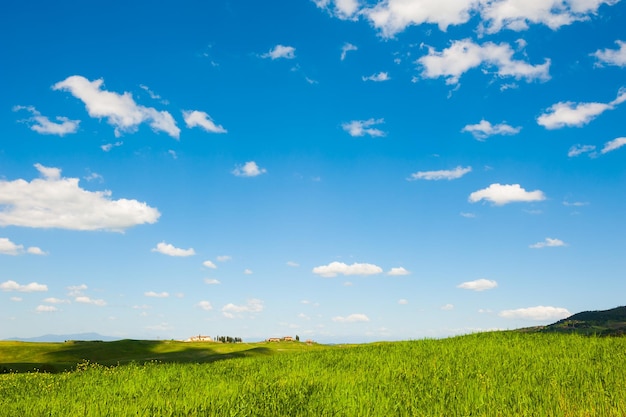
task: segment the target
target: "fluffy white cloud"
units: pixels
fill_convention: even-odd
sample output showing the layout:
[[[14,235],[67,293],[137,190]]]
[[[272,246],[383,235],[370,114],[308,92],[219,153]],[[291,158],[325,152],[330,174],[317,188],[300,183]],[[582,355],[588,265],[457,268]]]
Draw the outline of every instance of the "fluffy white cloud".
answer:
[[[368,135],[374,137],[380,137],[385,136],[385,132],[379,129],[371,127],[372,126],[384,123],[384,119],[374,119],[373,118],[366,120],[357,120],[348,122],[342,124],[342,128],[352,136],[357,137]]]
[[[260,168],[255,161],[248,161],[242,166],[236,166],[232,172],[235,176],[246,177],[254,177],[258,176],[267,172],[266,168]]]
[[[368,322],[371,320],[364,314],[361,314],[357,313],[358,314],[351,314],[345,317],[341,316],[337,316],[332,318],[332,321],[342,323],[366,322]]]
[[[206,261],[204,261],[202,265],[208,268],[215,269],[217,269],[217,266],[212,261],[208,260]]]
[[[601,151],[602,155],[607,153],[615,150],[625,145],[626,145],[626,137],[621,137],[610,141],[606,143]]]
[[[548,247],[555,247],[566,246],[566,243],[559,239],[553,238],[546,238],[544,241],[529,245],[530,248],[538,249]]]
[[[246,268],[244,271],[244,274],[249,275],[253,274],[253,271],[250,269]]]
[[[387,81],[391,79],[388,74],[387,72],[378,72],[380,73],[376,73],[369,76],[363,76],[362,79],[364,81],[371,81],[378,82]]]
[[[104,152],[108,152],[114,147],[118,147],[123,145],[123,141],[119,141],[114,143],[110,143],[100,146],[100,147]]]
[[[224,316],[228,318],[233,318],[237,315],[244,313],[257,313],[262,312],[264,308],[263,301],[259,299],[249,299],[245,305],[236,305],[232,303],[226,304],[221,310]]]
[[[100,191],[92,192],[79,188],[79,178],[61,178],[61,169],[45,167],[37,163],[35,166],[43,177],[29,182],[21,179],[13,181],[0,180],[0,226],[18,226],[38,228],[58,228],[76,230],[107,230],[120,232],[127,228],[140,224],[156,222],[160,215],[158,210],[136,200],[121,199],[111,200],[111,191]]]
[[[571,314],[567,309],[558,307],[546,306],[535,306],[537,307],[522,308],[518,309],[504,310],[499,313],[499,316],[508,319],[521,319],[537,321],[559,320],[570,316]]]
[[[575,157],[580,155],[584,153],[592,153],[595,151],[596,147],[593,145],[584,145],[576,144],[578,145],[573,145],[568,151],[568,157]]]
[[[460,178],[466,174],[472,171],[472,167],[464,167],[458,166],[451,170],[422,171],[411,174],[408,180],[451,180]]]
[[[36,255],[46,255],[46,253],[38,247],[29,247],[25,250],[23,245],[18,245],[14,243],[8,238],[0,238],[0,254],[9,255],[20,255],[26,253]]]
[[[471,69],[482,66],[488,69],[495,68],[495,73],[500,77],[513,77],[517,79],[524,79],[528,82],[535,80],[540,80],[544,81],[550,78],[549,74],[550,60],[546,59],[543,64],[532,65],[525,62],[513,59],[514,51],[509,44],[504,43],[498,44],[487,42],[481,45],[476,44],[470,39],[454,41],[450,47],[439,52],[429,46],[429,54],[420,58],[415,62],[422,68],[421,77],[426,78],[434,78],[445,77],[447,84],[457,84],[461,76]]]
[[[604,64],[617,66],[622,67],[626,67],[626,42],[619,40],[616,41],[620,49],[615,50],[607,49],[595,51],[592,55],[598,59],[597,65],[600,66],[604,65]]]
[[[209,301],[201,301],[196,305],[203,310],[208,311],[212,310],[213,308],[213,307]]]
[[[54,312],[58,311],[58,308],[54,306],[46,305],[38,305],[35,311],[38,312]]]
[[[490,136],[497,135],[514,135],[520,132],[521,127],[514,127],[509,125],[505,123],[500,123],[493,126],[490,122],[483,119],[477,124],[470,125],[466,125],[461,131],[471,133],[475,138],[479,140],[483,140]]]
[[[49,297],[44,299],[43,302],[50,304],[63,304],[70,303],[70,301],[65,299],[61,299],[53,297]]]
[[[156,247],[151,250],[153,252],[157,252],[165,255],[177,257],[186,257],[195,255],[195,251],[193,248],[185,249],[177,248],[170,244],[164,242],[160,242]]]
[[[220,281],[216,279],[215,279],[208,278],[204,279],[204,282],[209,285],[217,285],[221,283]]]
[[[476,291],[482,291],[492,289],[497,287],[497,282],[493,280],[483,279],[476,279],[478,280],[468,281],[457,285],[457,289],[458,288]]]
[[[158,293],[153,291],[149,291],[144,293],[144,295],[147,297],[158,298],[167,298],[171,295],[167,292],[162,292]]]
[[[506,185],[495,183],[484,189],[471,193],[468,200],[473,203],[483,200],[489,201],[496,205],[503,205],[515,202],[527,202],[542,201],[546,198],[543,192],[539,190],[531,191],[527,191],[518,184]]]
[[[390,269],[390,270],[387,274],[387,275],[392,276],[400,276],[409,275],[410,273],[411,272],[402,267],[394,267]]]
[[[101,307],[106,305],[107,304],[104,300],[100,299],[93,299],[87,296],[77,296],[74,301],[80,303],[93,305]]]
[[[606,111],[614,109],[618,105],[626,101],[626,88],[620,88],[618,95],[615,100],[607,103],[591,102],[582,103],[564,102],[559,102],[553,105],[537,118],[537,123],[547,129],[556,129],[568,126],[573,126],[580,127],[588,123]]]
[[[350,43],[346,43],[342,46],[341,59],[342,61],[345,60],[348,51],[354,51],[358,50],[358,47]]]
[[[154,131],[162,131],[177,139],[179,139],[180,131],[170,113],[139,105],[134,100],[131,93],[127,92],[120,94],[102,89],[103,83],[102,79],[91,81],[81,76],[73,75],[55,84],[52,88],[56,90],[68,91],[75,97],[81,100],[85,105],[89,115],[95,118],[105,118],[115,129],[116,137],[125,132],[135,132],[140,124],[147,122]]]
[[[351,266],[344,263],[335,261],[327,265],[320,266],[313,268],[312,272],[323,277],[334,277],[338,275],[371,275],[378,274],[383,272],[382,268],[374,264],[362,263],[353,263]]]
[[[495,33],[504,28],[517,31],[526,30],[530,24],[543,24],[554,30],[577,21],[587,20],[589,16],[595,14],[600,6],[604,4],[612,5],[620,0],[542,0],[538,1],[518,0],[487,0],[481,3],[481,15],[484,21],[482,29],[489,33]]]
[[[34,282],[24,285],[19,284],[15,281],[11,280],[5,281],[7,282],[0,283],[0,290],[8,292],[12,291],[25,292],[44,292],[48,291],[47,285]]]
[[[191,111],[183,111],[183,117],[187,127],[191,128],[195,127],[199,127],[210,133],[227,133],[227,130],[220,125],[216,125],[212,118],[205,112],[195,110]]]
[[[374,27],[378,29],[383,37],[392,37],[396,34],[403,31],[407,26],[429,23],[438,25],[440,30],[445,31],[448,26],[466,23],[469,19],[473,10],[478,4],[478,0],[381,0],[373,7],[364,9],[360,12],[366,16]]]
[[[359,11],[359,0],[313,0],[318,7],[328,10],[331,14],[341,19],[354,19]]]
[[[25,110],[31,113],[33,115],[28,119],[24,121],[29,123],[32,130],[41,134],[45,134],[63,136],[67,134],[76,133],[80,122],[79,120],[71,120],[66,117],[62,117],[60,116],[56,117],[57,122],[50,121],[48,117],[44,116],[33,106],[14,106],[13,111]]]
[[[281,58],[290,59],[295,58],[295,48],[291,46],[286,46],[278,44],[267,53],[261,55],[262,58],[269,58],[273,60]]]

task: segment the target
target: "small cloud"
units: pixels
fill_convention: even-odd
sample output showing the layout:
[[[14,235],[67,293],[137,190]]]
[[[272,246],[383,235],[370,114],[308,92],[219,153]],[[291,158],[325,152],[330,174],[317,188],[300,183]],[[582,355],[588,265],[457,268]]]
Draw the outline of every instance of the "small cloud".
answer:
[[[531,248],[538,249],[548,247],[554,247],[567,246],[566,243],[559,239],[547,238],[542,242],[538,242],[528,246]]]
[[[286,46],[278,44],[267,53],[261,55],[262,58],[269,58],[273,60],[282,58],[287,59],[295,59],[295,48],[291,46]]]
[[[172,150],[168,150],[168,154],[175,160],[178,159],[178,155],[177,155],[176,151]]]
[[[518,184],[506,185],[495,183],[484,189],[471,193],[468,200],[473,203],[483,200],[491,201],[495,205],[503,205],[515,202],[532,202],[545,200],[546,198],[543,192],[539,190],[531,191],[532,192],[527,191]]]
[[[14,297],[10,297],[10,300],[14,302],[19,302],[23,301],[23,298],[21,297],[12,296]]]
[[[194,248],[184,249],[177,248],[170,244],[164,242],[160,242],[156,247],[151,250],[153,252],[157,252],[166,255],[176,257],[186,257],[195,255]]]
[[[171,295],[167,292],[162,292],[158,293],[153,291],[149,291],[144,293],[144,295],[147,297],[158,298],[167,298]]]
[[[68,292],[68,296],[73,297],[79,296],[83,294],[83,290],[84,292],[88,287],[84,284],[80,284],[82,285],[68,286],[67,288]]]
[[[344,263],[335,261],[327,265],[324,265],[313,268],[312,272],[323,277],[334,277],[340,274],[348,276],[351,275],[371,275],[378,274],[383,272],[382,268],[374,264],[362,263],[353,263],[351,266]]]
[[[373,118],[366,120],[356,120],[341,124],[343,129],[343,130],[349,133],[351,137],[360,137],[366,135],[373,137],[382,137],[387,134],[383,130],[371,127],[373,126],[384,123],[384,119],[374,119]]]
[[[446,304],[442,306],[441,305],[440,309],[446,311],[450,311],[454,309],[454,305],[452,304]]]
[[[208,301],[201,301],[196,305],[203,310],[208,311],[212,310],[213,308],[210,302]]]
[[[464,282],[456,286],[458,288],[470,290],[477,291],[482,291],[492,289],[498,286],[497,282],[493,280],[481,279],[476,279],[478,280]]]
[[[204,282],[209,285],[217,285],[221,283],[219,280],[210,278],[206,278],[205,280],[204,278]]]
[[[17,245],[7,238],[0,238],[0,254],[15,256],[24,253],[24,249],[23,245]]]
[[[368,322],[371,320],[364,314],[352,314],[345,317],[339,316],[334,317],[333,316],[332,321],[340,323],[347,323],[364,322]]]
[[[587,202],[572,202],[564,201],[563,204],[564,206],[571,207],[577,207],[586,206],[590,204]]]
[[[123,142],[121,141],[117,141],[119,142],[105,144],[100,147],[104,152],[108,152],[114,147],[119,147],[123,145]]]
[[[614,41],[618,46],[618,50],[608,49],[598,50],[592,54],[597,60],[596,66],[602,66],[606,64],[621,67],[626,67],[626,42],[619,40]]]
[[[576,144],[578,145],[573,145],[569,150],[567,156],[570,157],[575,157],[580,155],[584,153],[592,153],[597,148],[593,145],[584,145]]]
[[[346,58],[347,52],[351,51],[355,51],[358,50],[358,47],[350,43],[347,43],[347,42],[342,46],[341,59],[342,61]]]
[[[300,265],[296,262],[292,261],[288,261],[286,264],[287,266],[294,267],[299,267]]]
[[[470,133],[478,140],[483,140],[491,136],[496,135],[514,135],[520,132],[521,127],[514,127],[504,123],[493,125],[490,122],[483,119],[477,124],[471,125],[467,125],[460,131]]]
[[[104,300],[100,299],[91,299],[90,297],[84,296],[77,296],[74,301],[78,303],[89,304],[98,306],[103,307],[101,306],[106,306],[107,303]]]
[[[363,81],[367,81],[380,82],[387,81],[391,79],[389,76],[387,72],[378,72],[380,73],[376,73],[369,76],[363,76],[362,79]]]
[[[48,305],[40,305],[36,307],[36,312],[42,313],[50,312],[54,312],[58,311],[57,307]]]
[[[245,313],[257,313],[262,312],[264,308],[263,301],[258,299],[249,299],[245,305],[237,305],[230,303],[224,306],[221,311],[225,317],[230,318],[234,318],[238,315]]]
[[[227,130],[220,125],[216,125],[211,117],[205,112],[195,110],[191,111],[183,111],[183,117],[186,124],[188,128],[199,127],[206,131],[206,132],[223,134],[221,133],[227,133]]]
[[[399,299],[397,303],[401,305],[405,305],[409,304],[408,300],[404,299]]]
[[[53,297],[49,297],[44,299],[43,302],[50,304],[63,304],[70,303],[70,301],[66,299],[61,299]]]
[[[202,265],[208,268],[215,269],[217,269],[217,266],[212,261],[208,260],[205,260]]]
[[[400,276],[409,275],[410,273],[411,272],[402,267],[393,267],[387,274],[387,275],[392,276]]]
[[[244,177],[254,177],[258,176],[267,172],[265,168],[260,168],[255,161],[248,161],[242,166],[237,166],[232,172],[235,176]]]
[[[509,319],[520,319],[536,321],[544,321],[557,320],[569,317],[571,314],[567,309],[558,307],[546,306],[537,306],[534,307],[515,309],[501,311],[498,315],[501,317]]]
[[[605,144],[601,152],[603,154],[613,151],[625,145],[626,145],[626,137],[620,137],[605,143]]]
[[[462,217],[469,218],[476,218],[476,214],[472,213],[465,212],[461,212],[460,214]]]
[[[76,133],[80,122],[79,120],[71,120],[65,117],[56,117],[56,122],[50,121],[48,117],[44,116],[32,106],[16,106],[12,109],[15,111],[24,110],[29,111],[33,116],[24,121],[29,123],[31,130],[41,134],[64,136],[64,135],[69,134]]]
[[[245,269],[244,272],[244,274],[249,275],[253,274],[253,271],[250,269]]]
[[[44,292],[48,291],[47,285],[41,284],[34,282],[27,284],[23,285],[19,284],[16,281],[10,280],[0,283],[0,290],[7,292],[15,291],[20,292],[27,292],[25,293],[34,292]]]
[[[457,167],[451,170],[422,171],[411,174],[411,177],[406,179],[410,181],[415,180],[451,180],[460,178],[473,170],[470,166],[466,167],[457,166]]]
[[[217,256],[217,258],[216,258],[218,262],[227,262],[233,259],[232,258],[232,257],[228,255],[219,255],[221,256]]]

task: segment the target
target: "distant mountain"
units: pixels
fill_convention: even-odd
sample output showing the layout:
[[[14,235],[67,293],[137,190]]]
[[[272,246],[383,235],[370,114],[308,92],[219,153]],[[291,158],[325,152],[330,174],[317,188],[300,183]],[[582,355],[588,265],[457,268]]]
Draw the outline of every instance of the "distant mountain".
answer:
[[[604,336],[609,336],[626,335],[626,305],[607,310],[591,311],[580,312],[564,319],[558,321],[550,325],[539,328],[538,331],[543,332],[578,333],[590,335],[594,334]]]
[[[8,341],[41,342],[63,342],[68,340],[83,341],[111,341],[120,340],[120,338],[105,336],[95,333],[82,333],[78,334],[74,334],[60,335],[49,334],[37,337],[27,338],[14,338],[4,339]]]

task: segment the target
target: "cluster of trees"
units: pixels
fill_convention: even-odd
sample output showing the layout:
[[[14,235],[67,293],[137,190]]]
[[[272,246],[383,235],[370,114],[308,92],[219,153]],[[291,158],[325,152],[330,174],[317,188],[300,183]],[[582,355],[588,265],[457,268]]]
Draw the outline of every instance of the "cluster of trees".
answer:
[[[239,337],[223,336],[216,336],[216,338],[214,339],[216,342],[229,343],[241,343],[242,341],[243,340]]]

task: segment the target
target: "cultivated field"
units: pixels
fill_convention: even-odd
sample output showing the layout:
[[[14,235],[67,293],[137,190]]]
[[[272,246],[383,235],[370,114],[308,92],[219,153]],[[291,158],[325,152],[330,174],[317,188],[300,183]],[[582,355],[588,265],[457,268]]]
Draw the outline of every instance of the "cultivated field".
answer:
[[[494,332],[444,339],[337,346],[308,345],[301,343],[217,344],[129,341],[101,343],[48,344],[0,343],[0,365],[24,363],[32,369],[43,363],[59,373],[12,373],[0,375],[0,416],[396,416],[626,416],[626,338],[586,337],[574,334],[554,334]],[[91,360],[81,363],[71,371],[61,371],[75,359]]]

